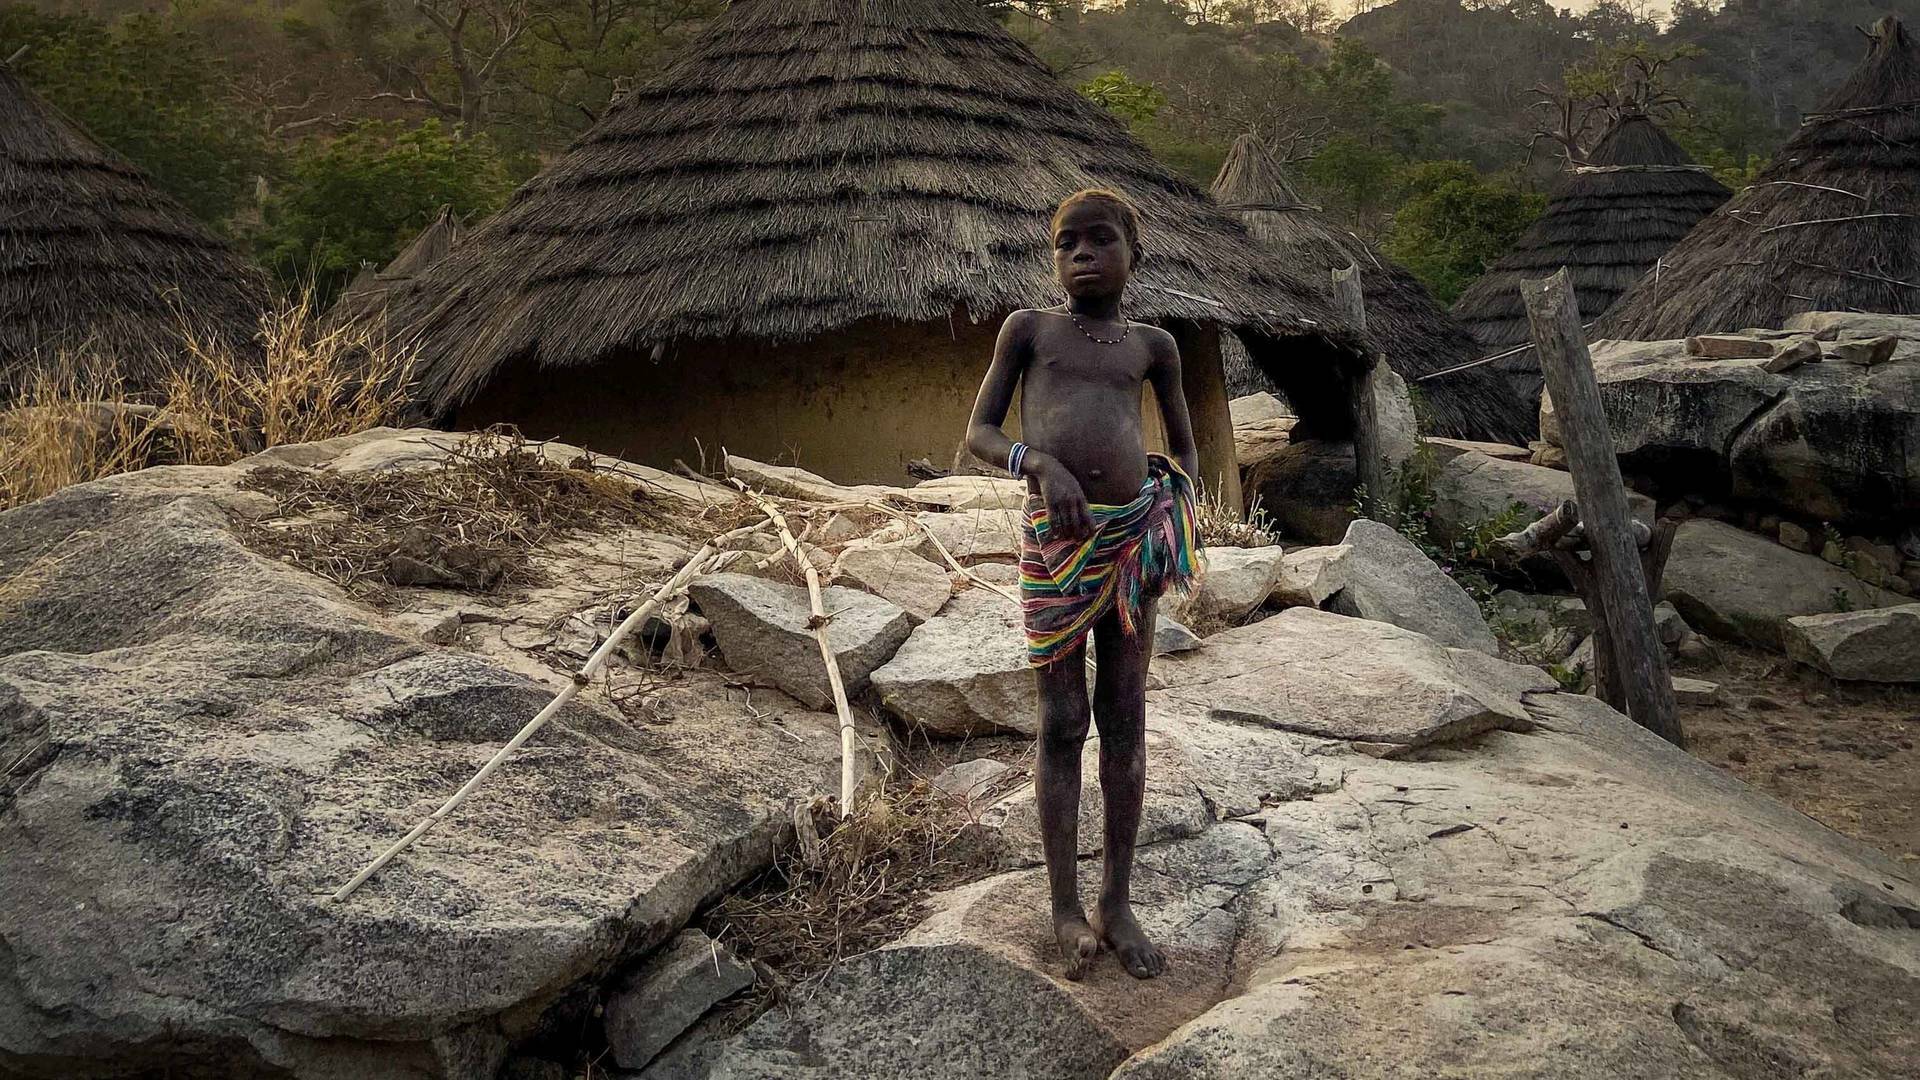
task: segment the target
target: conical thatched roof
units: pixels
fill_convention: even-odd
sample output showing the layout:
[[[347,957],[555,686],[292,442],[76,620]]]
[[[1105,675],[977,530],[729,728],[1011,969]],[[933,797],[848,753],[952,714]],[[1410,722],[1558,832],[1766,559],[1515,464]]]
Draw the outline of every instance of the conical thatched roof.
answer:
[[[1899,20],[1889,17],[1875,26],[1870,57],[1781,150],[1756,181],[1674,247],[1592,330],[1595,337],[1655,340],[1721,330],[1780,326],[1787,316],[1808,310],[1852,310],[1920,314],[1920,55]]]
[[[1376,249],[1297,196],[1279,165],[1255,136],[1246,133],[1235,142],[1214,183],[1213,197],[1236,214],[1261,246],[1325,289],[1331,303],[1331,270],[1359,266],[1370,336],[1382,346],[1388,364],[1410,383],[1419,376],[1465,364],[1480,355],[1477,342],[1467,330],[1440,308],[1410,271],[1387,260]],[[1457,438],[1525,442],[1537,424],[1503,377],[1488,368],[1476,366],[1419,385],[1438,433]]]
[[[509,359],[558,368],[686,339],[802,340],[866,319],[947,320],[958,306],[975,320],[1061,299],[1052,275],[1047,226],[1056,202],[1079,188],[1116,187],[1137,201],[1146,223],[1145,256],[1127,312],[1134,317],[1203,319],[1308,337],[1318,347],[1289,350],[1307,362],[1358,348],[1358,337],[1322,308],[1311,286],[1266,264],[1236,222],[1151,157],[1111,115],[1074,93],[972,0],[738,0],[652,82],[627,96],[454,253],[421,279],[391,292],[388,318],[424,348],[423,387],[437,412],[471,397]]]
[[[1459,298],[1453,309],[1488,351],[1527,342],[1531,334],[1519,288],[1524,281],[1547,277],[1565,265],[1577,291],[1583,324],[1598,318],[1670,248],[1730,196],[1728,190],[1692,160],[1657,124],[1642,114],[1629,114],[1616,121],[1590,154],[1586,165],[1577,167],[1556,188],[1543,215],[1500,260]],[[1537,362],[1528,354],[1500,362],[1503,369],[1537,371]]]
[[[254,336],[267,295],[264,279],[247,262],[130,163],[99,144],[0,64],[0,389],[16,380],[26,365],[71,351],[92,365],[106,362],[135,390],[151,386],[165,364],[178,355],[183,322],[199,334],[242,346]]]
[[[451,206],[444,206],[429,225],[420,232],[393,260],[379,270],[363,269],[340,296],[328,314],[329,322],[340,324],[385,316],[388,293],[399,284],[416,278],[449,254],[463,241],[468,229],[466,223],[454,213]]]

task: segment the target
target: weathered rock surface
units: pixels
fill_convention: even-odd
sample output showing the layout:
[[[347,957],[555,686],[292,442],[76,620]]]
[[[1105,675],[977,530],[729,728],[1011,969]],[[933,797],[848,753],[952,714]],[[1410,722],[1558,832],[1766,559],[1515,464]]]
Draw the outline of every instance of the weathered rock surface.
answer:
[[[953,593],[953,578],[946,566],[929,561],[905,542],[886,544],[857,540],[844,547],[833,564],[833,579],[868,591],[899,606],[917,623],[932,617],[944,606]]]
[[[1451,543],[1496,519],[1511,508],[1518,508],[1516,529],[1539,518],[1575,496],[1571,474],[1522,461],[1499,459],[1475,452],[1459,452],[1441,463],[1433,479],[1434,502],[1431,523],[1437,536]],[[1653,499],[1628,490],[1629,511],[1637,518],[1651,526],[1657,513]]]
[[[1323,545],[1337,544],[1354,518],[1352,509],[1357,481],[1351,444],[1301,439],[1251,464],[1243,480],[1243,491],[1250,503],[1257,495],[1260,506],[1284,535]]]
[[[1526,447],[1509,444],[1433,437],[1422,440],[1442,453],[1461,452],[1473,452],[1497,459],[1522,462],[1529,461],[1533,452]]]
[[[1207,628],[1238,623],[1259,608],[1272,595],[1280,576],[1284,552],[1278,545],[1255,548],[1219,546],[1207,548],[1205,573],[1189,595],[1170,593],[1161,600],[1160,605],[1173,619]]]
[[[686,930],[645,961],[609,995],[604,1013],[607,1042],[616,1063],[625,1069],[643,1068],[713,1005],[753,984],[753,970],[699,930]]]
[[[1275,419],[1293,419],[1293,415],[1285,403],[1270,392],[1258,392],[1234,398],[1229,402],[1230,421],[1235,427]]]
[[[1523,731],[1530,725],[1521,698],[1529,692],[1554,689],[1555,683],[1540,670],[1493,659],[1475,650],[1450,648],[1424,636],[1392,625],[1300,607],[1209,638],[1206,649],[1163,659],[1157,667],[1167,687],[1149,698],[1204,709],[1211,718],[1366,744],[1369,752],[1398,753],[1434,742],[1460,738],[1501,726]]]
[[[1664,578],[1665,597],[1674,604],[1690,626],[1717,637],[1747,642],[1779,650],[1784,648],[1785,620],[1795,616],[1833,612],[1843,602],[1854,610],[1899,605],[1900,597],[1866,584],[1828,563],[1717,521],[1693,518],[1679,527]]]
[[[234,486],[243,469],[157,469],[80,486],[0,516],[0,757],[10,764],[0,803],[0,1070],[69,1077],[139,1074],[394,1078],[492,1076],[509,1042],[525,1038],[559,997],[672,935],[704,901],[764,866],[793,800],[832,790],[838,753],[832,718],[787,708],[780,736],[723,693],[717,677],[693,672],[646,727],[619,718],[596,686],[554,720],[452,818],[341,905],[327,895],[448,796],[565,683],[535,661],[539,681],[474,655],[433,648],[320,580],[239,544],[233,522],[272,511],[272,501]]]
[[[936,736],[958,738],[1008,731],[1031,735],[1037,730],[1036,692],[1019,608],[992,590],[974,588],[955,596],[942,613],[916,627],[888,662],[872,672],[871,682],[882,704],[900,718]]]
[[[1853,1076],[1905,1076],[1920,1057],[1920,1038],[1907,1021],[1920,993],[1920,891],[1889,862],[1666,745],[1593,699],[1528,693],[1532,732],[1490,731],[1466,749],[1377,761],[1317,744],[1312,756],[1337,768],[1331,784],[1281,795],[1257,813],[1141,849],[1135,895],[1144,926],[1167,946],[1171,967],[1146,993],[1105,956],[1082,982],[1065,981],[1051,945],[1042,872],[1020,869],[949,892],[922,926],[896,944],[844,965],[787,1012],[771,1011],[719,1052],[713,1077],[1039,1077],[1231,1080],[1299,1075],[1350,1078],[1541,1075],[1587,1080],[1625,1076],[1780,1075],[1779,1069]],[[1297,738],[1255,725],[1203,722],[1256,741]],[[1091,894],[1098,863],[1086,861],[1082,888]]]
[[[981,509],[1002,509],[1019,510],[1024,506],[1028,493],[1026,482],[1008,477],[956,475],[920,482],[906,492],[908,497],[923,504],[942,506],[951,511],[961,511]]]
[[[1765,370],[1769,362],[1686,357],[1684,342],[1599,342],[1592,349],[1615,446],[1628,473],[1648,476],[1671,489],[1734,497],[1813,521],[1888,523],[1920,511],[1920,321],[1907,317],[1812,312],[1795,320],[1788,329],[1859,341],[1888,336],[1899,338],[1886,361],[1867,366],[1845,363],[1806,363],[1776,374]],[[1542,405],[1542,437],[1559,444],[1558,424],[1549,400]]]
[[[1297,549],[1289,552],[1283,557],[1279,576],[1270,598],[1280,605],[1318,607],[1346,587],[1352,577],[1349,561],[1352,549],[1344,544]]]
[[[1020,534],[1023,510],[1016,509],[983,509],[953,512],[923,512],[916,519],[943,544],[952,556],[963,563],[978,561],[1018,562],[1020,548]],[[913,537],[919,552],[929,560],[942,561],[939,550],[925,534],[915,530]]]
[[[1156,614],[1154,633],[1153,655],[1158,656],[1170,653],[1189,651],[1203,646],[1203,640],[1187,627],[1164,613]]]
[[[699,577],[687,593],[712,625],[714,637],[731,670],[778,688],[815,709],[832,708],[833,698],[827,672],[810,626],[811,612],[806,589],[743,574],[725,573]],[[833,615],[828,634],[848,697],[853,699],[866,690],[872,671],[889,660],[914,628],[905,611],[888,601],[854,589],[831,587],[823,590],[823,607]]]
[[[1787,654],[1838,679],[1894,683],[1920,682],[1920,604],[1909,603],[1901,606],[1793,617],[1786,620],[1785,643]]]
[[[1364,519],[1353,522],[1341,543],[1351,548],[1348,564],[1349,583],[1329,600],[1333,610],[1356,617],[1386,622],[1425,634],[1444,645],[1473,649],[1496,656],[1498,644],[1473,600],[1415,546],[1388,525]]]

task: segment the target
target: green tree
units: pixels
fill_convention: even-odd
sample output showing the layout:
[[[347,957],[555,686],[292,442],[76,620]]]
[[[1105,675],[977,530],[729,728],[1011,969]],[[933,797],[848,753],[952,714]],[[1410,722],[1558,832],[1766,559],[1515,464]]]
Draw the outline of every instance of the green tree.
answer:
[[[1081,94],[1117,115],[1131,125],[1153,119],[1167,103],[1166,94],[1151,84],[1133,81],[1124,71],[1111,70],[1079,86]]]
[[[292,284],[311,279],[322,300],[333,297],[363,264],[381,265],[393,258],[444,205],[469,218],[483,216],[500,207],[514,187],[506,162],[487,135],[458,140],[435,119],[414,127],[395,122],[364,121],[337,139],[308,141],[293,154],[286,183],[268,202],[257,246],[263,261],[284,282]]]
[[[1404,167],[1403,158],[1389,150],[1375,147],[1357,137],[1343,133],[1330,138],[1304,169],[1303,175],[1310,189],[1328,210],[1339,215],[1360,232],[1372,233],[1396,193],[1398,177]]]
[[[134,15],[110,24],[86,16],[50,15],[17,5],[0,8],[0,45],[9,53],[25,45],[29,51],[16,67],[23,80],[103,143],[145,170],[162,189],[177,197],[206,222],[222,227],[250,195],[256,176],[269,169],[269,149],[255,122],[226,96],[219,80],[220,62],[200,41],[155,15]]]
[[[1523,191],[1509,182],[1484,177],[1465,161],[1436,161],[1414,166],[1401,178],[1407,197],[1396,213],[1382,246],[1390,257],[1411,269],[1443,305],[1451,304],[1488,266],[1508,249],[1545,208],[1545,196]]]

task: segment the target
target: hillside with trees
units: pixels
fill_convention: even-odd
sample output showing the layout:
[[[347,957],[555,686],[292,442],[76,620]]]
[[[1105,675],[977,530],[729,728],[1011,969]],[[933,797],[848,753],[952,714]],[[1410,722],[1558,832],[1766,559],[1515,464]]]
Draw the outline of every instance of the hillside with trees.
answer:
[[[1094,6],[1078,0],[984,1],[1068,83],[1115,112],[1167,164],[1205,186],[1238,134],[1254,132],[1313,202],[1415,269],[1443,301],[1457,294],[1528,225],[1557,169],[1596,139],[1630,69],[1686,150],[1738,185],[1795,129],[1801,114],[1857,59],[1865,39],[1854,29],[1887,12],[1920,15],[1913,0],[1677,0],[1665,24],[1637,12],[1647,5],[1607,0],[1576,16],[1540,0],[1406,0],[1348,5],[1319,0],[1131,0]],[[27,82],[246,248],[287,287],[310,280],[330,296],[364,264],[387,261],[445,205],[473,221],[497,209],[540,164],[595,122],[619,92],[646,81],[723,0],[193,0],[55,0],[0,6],[0,48]]]

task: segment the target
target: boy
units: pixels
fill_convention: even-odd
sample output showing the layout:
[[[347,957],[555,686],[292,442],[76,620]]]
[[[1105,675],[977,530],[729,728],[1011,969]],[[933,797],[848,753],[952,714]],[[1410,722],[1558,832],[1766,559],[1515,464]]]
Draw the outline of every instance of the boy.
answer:
[[[967,443],[972,453],[1027,480],[1029,492],[1021,567],[1023,614],[1039,692],[1040,732],[1036,783],[1054,930],[1071,979],[1079,979],[1104,943],[1135,978],[1154,978],[1167,962],[1139,925],[1130,906],[1129,885],[1145,781],[1144,696],[1157,598],[1168,586],[1188,586],[1198,557],[1192,487],[1196,453],[1174,339],[1160,328],[1127,321],[1120,312],[1123,293],[1140,258],[1138,214],[1114,191],[1080,191],[1060,204],[1052,224],[1055,272],[1069,299],[1058,308],[1016,311],[1005,320],[971,418]],[[1082,750],[1089,722],[1084,649],[1091,633],[1097,667],[1091,712],[1100,736],[1099,774],[1105,809],[1103,886],[1090,919],[1080,903],[1076,873]],[[1173,460],[1144,451],[1140,404],[1143,381],[1155,387]],[[1021,387],[1021,443],[1012,442],[1001,429],[1016,387]]]

